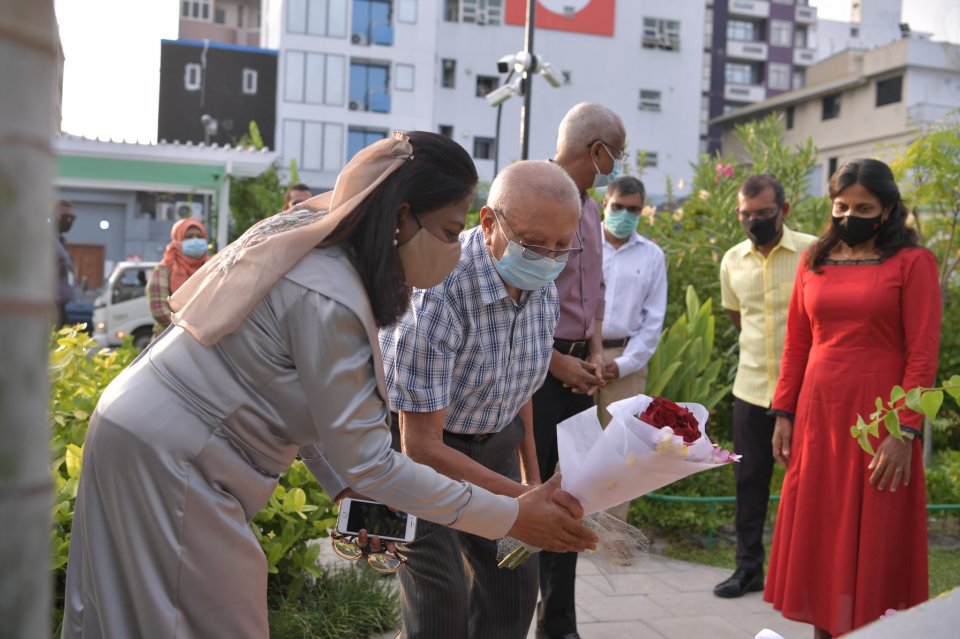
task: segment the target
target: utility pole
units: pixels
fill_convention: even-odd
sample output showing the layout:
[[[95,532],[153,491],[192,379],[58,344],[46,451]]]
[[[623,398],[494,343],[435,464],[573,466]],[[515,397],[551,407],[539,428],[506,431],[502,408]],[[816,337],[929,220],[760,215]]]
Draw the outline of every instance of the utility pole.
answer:
[[[521,112],[520,139],[521,155],[521,160],[527,160],[529,155],[529,137],[531,106],[532,82],[531,74],[535,71],[534,67],[523,71],[523,90],[524,100]],[[536,59],[533,54],[533,45],[536,5],[536,0],[528,0],[526,15],[524,50],[534,65]]]

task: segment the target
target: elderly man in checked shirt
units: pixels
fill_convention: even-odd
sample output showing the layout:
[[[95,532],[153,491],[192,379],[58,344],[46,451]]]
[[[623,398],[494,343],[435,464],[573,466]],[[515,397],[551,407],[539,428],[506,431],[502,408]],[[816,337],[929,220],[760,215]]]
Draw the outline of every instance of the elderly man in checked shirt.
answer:
[[[380,338],[390,402],[399,415],[399,439],[404,453],[454,479],[466,480],[503,495],[517,496],[541,483],[533,431],[532,396],[544,381],[550,362],[560,302],[553,281],[569,257],[582,249],[576,235],[580,211],[579,192],[571,178],[557,165],[540,161],[522,161],[508,167],[494,180],[478,227],[461,234],[461,258],[455,270],[437,288],[414,291],[410,309],[398,323],[381,331]],[[523,639],[529,630],[538,593],[538,567],[536,557],[515,570],[498,569],[496,542],[420,520],[415,540],[400,549],[408,559],[400,571],[403,637],[421,639]]]

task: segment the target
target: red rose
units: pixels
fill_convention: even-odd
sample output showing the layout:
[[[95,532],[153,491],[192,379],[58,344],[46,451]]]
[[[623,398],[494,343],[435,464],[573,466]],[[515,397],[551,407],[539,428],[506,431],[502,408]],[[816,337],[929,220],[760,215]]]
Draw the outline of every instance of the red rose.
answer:
[[[676,436],[681,436],[685,444],[691,444],[701,437],[697,421],[694,415],[687,409],[666,398],[660,397],[655,397],[644,412],[636,417],[657,428],[670,427]]]

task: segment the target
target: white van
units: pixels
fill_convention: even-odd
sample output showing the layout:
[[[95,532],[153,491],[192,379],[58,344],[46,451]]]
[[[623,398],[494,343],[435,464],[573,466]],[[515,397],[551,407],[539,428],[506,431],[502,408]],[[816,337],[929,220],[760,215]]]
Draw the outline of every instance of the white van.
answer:
[[[154,320],[150,312],[145,290],[148,279],[158,262],[124,262],[117,263],[94,303],[93,320],[93,338],[103,347],[120,346],[125,336],[132,335],[134,347],[143,348],[152,340]]]

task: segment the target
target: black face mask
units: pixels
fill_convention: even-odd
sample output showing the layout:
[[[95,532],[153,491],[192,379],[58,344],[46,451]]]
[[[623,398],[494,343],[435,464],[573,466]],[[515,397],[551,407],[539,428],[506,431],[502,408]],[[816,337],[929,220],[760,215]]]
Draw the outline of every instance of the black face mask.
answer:
[[[69,232],[74,222],[74,218],[69,216],[62,216],[59,218],[58,225],[59,231],[61,234]]]
[[[832,223],[842,241],[848,246],[852,247],[865,242],[878,235],[882,227],[882,213],[875,216],[868,218],[849,216],[838,217],[832,216]]]
[[[779,213],[768,219],[753,219],[748,223],[742,222],[745,231],[750,240],[757,246],[764,246],[768,245],[776,239],[779,233],[777,226],[777,221],[779,217]]]

